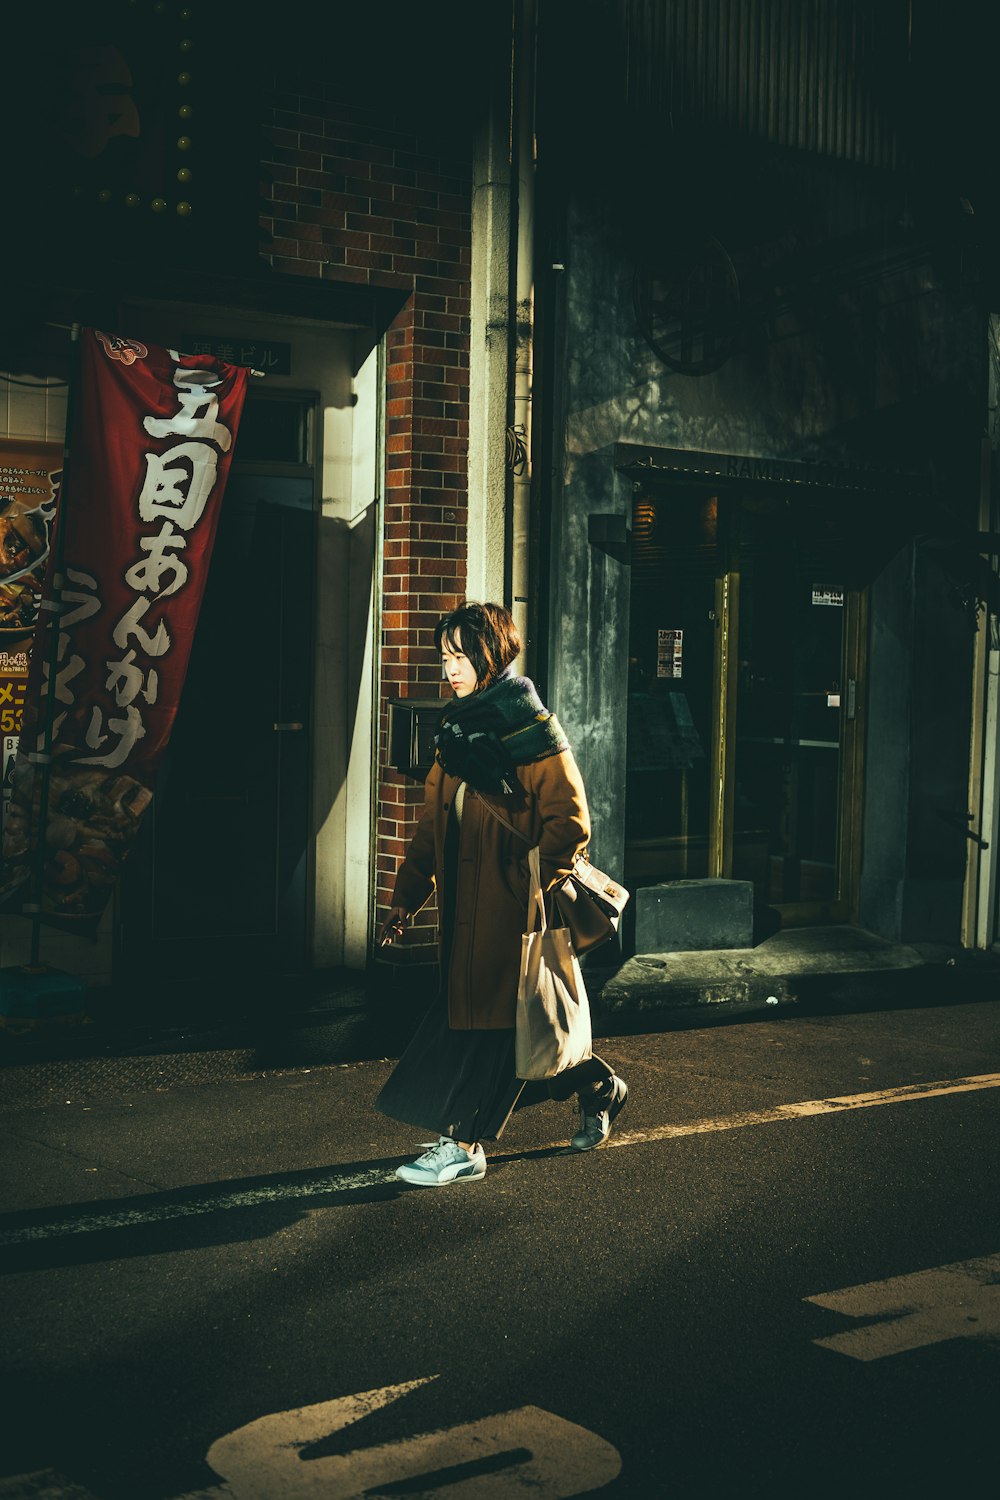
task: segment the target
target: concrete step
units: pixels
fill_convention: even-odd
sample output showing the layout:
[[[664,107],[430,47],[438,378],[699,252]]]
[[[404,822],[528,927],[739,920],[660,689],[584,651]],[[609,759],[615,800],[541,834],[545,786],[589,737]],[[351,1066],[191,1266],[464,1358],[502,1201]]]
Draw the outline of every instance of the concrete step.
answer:
[[[814,1006],[849,995],[882,994],[890,1004],[909,997],[917,1004],[944,969],[961,967],[963,977],[987,975],[995,982],[1000,976],[1000,964],[995,956],[927,945],[892,943],[860,927],[834,926],[785,930],[754,947],[636,955],[590,985],[597,998],[602,1025],[611,1025],[616,1018],[695,1007],[772,1008]]]

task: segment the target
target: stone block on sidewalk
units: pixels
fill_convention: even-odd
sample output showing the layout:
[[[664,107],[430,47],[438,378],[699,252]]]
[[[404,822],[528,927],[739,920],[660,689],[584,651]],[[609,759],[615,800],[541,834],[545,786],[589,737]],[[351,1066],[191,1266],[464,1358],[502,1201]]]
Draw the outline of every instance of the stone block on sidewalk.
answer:
[[[747,881],[706,878],[677,880],[640,888],[635,892],[635,952],[640,953],[658,953],[691,950],[747,948],[753,944],[753,884]]]

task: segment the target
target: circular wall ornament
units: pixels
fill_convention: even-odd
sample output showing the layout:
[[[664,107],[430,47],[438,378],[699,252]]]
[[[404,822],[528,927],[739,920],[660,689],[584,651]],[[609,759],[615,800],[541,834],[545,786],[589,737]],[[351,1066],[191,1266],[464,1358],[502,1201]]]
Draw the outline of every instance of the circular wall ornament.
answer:
[[[633,303],[638,326],[650,348],[669,368],[689,376],[713,373],[737,350],[741,330],[741,301],[738,274],[726,250],[714,236],[707,236],[704,240],[656,265],[639,266],[633,280]]]

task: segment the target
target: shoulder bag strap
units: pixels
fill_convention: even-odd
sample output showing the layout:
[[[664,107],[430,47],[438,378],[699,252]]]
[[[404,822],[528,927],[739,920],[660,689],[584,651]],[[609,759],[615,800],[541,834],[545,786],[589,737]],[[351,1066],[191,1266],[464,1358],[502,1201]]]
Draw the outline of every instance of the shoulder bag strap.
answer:
[[[510,832],[527,844],[531,847],[531,840],[506,819],[495,807],[473,788],[466,783],[468,791],[488,812]],[[586,847],[577,857],[574,863],[574,872],[578,864],[589,865],[589,855]]]
[[[511,823],[483,797],[473,788],[466,783],[468,790],[495,819],[517,837],[530,846],[532,842]]]

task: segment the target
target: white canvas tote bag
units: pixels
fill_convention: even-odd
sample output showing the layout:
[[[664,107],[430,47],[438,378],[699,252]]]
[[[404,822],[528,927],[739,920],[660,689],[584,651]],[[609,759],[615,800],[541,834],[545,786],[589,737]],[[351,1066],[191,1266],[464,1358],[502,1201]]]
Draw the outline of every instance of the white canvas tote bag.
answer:
[[[527,918],[528,929],[522,937],[522,952],[516,1011],[515,1064],[517,1077],[523,1080],[548,1079],[592,1056],[592,1028],[589,1001],[579,964],[567,927],[548,927],[541,884],[539,851],[536,846],[529,851],[530,890]]]

